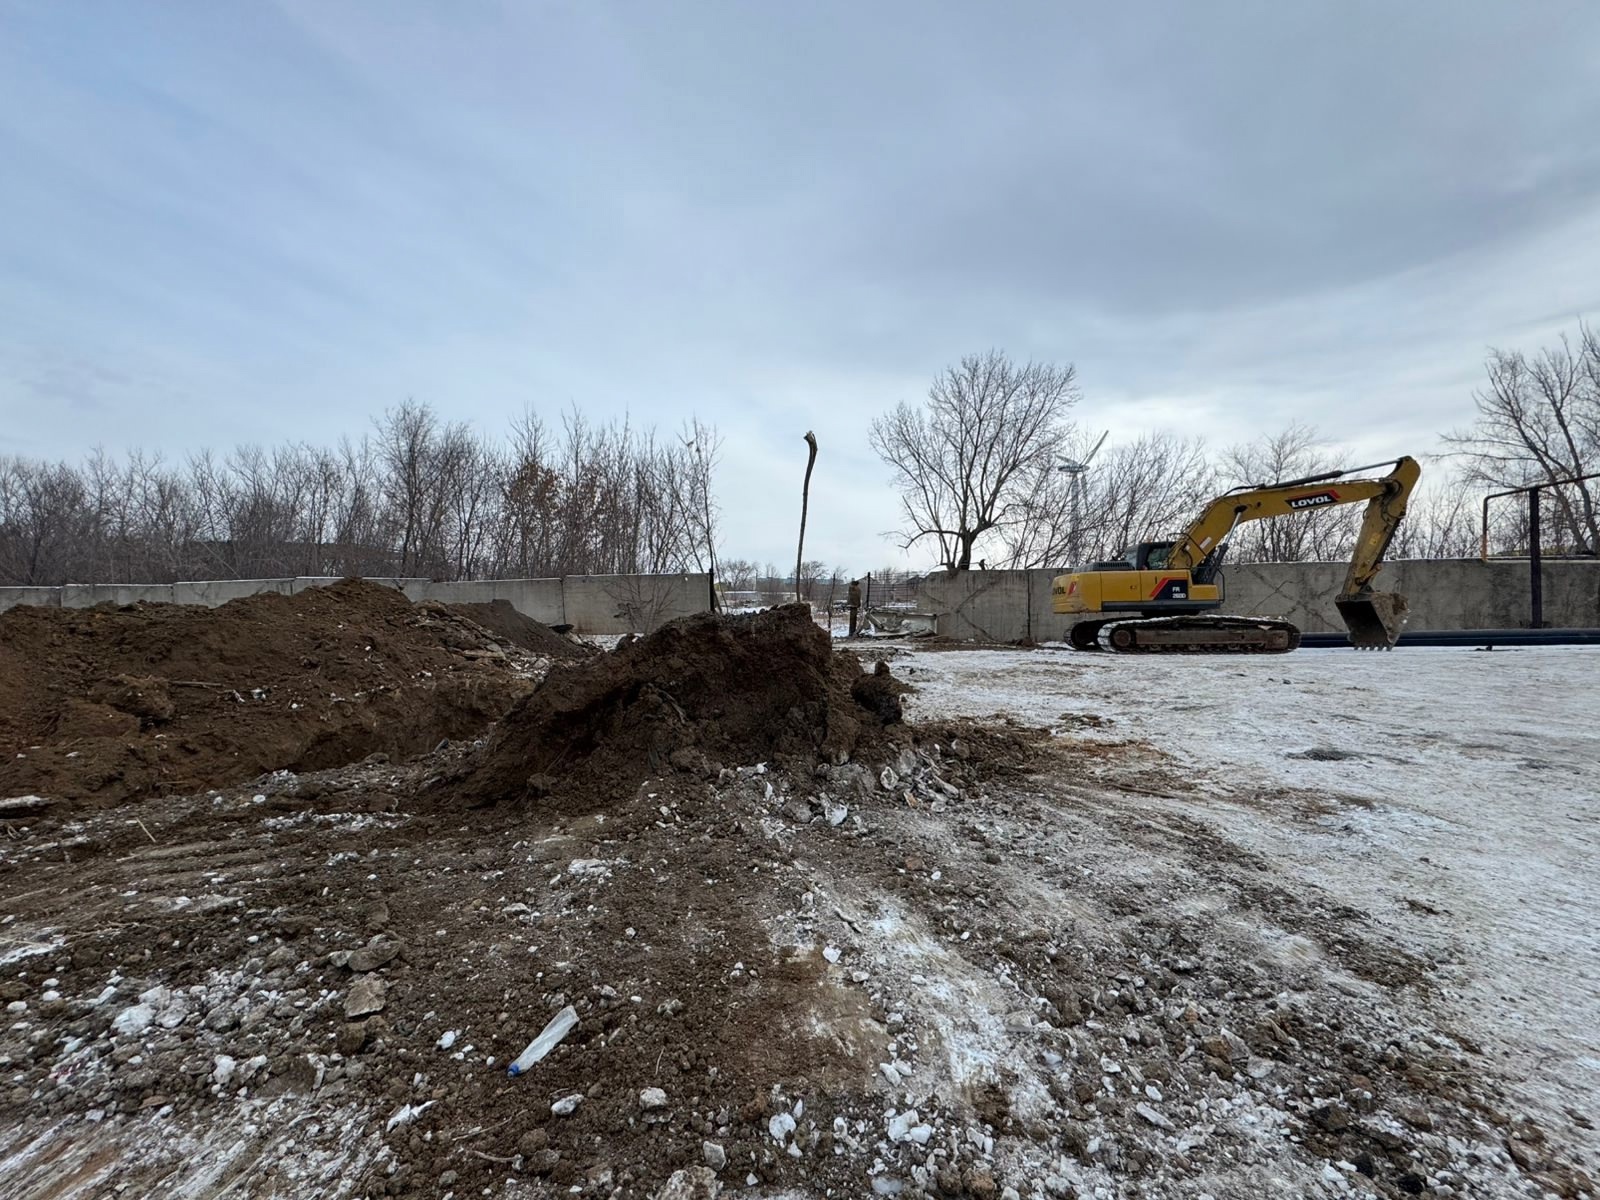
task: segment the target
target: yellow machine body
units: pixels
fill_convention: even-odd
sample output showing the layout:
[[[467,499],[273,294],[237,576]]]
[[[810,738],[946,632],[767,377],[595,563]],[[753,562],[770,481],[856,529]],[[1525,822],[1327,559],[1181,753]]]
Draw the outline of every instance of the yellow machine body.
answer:
[[[1346,578],[1335,604],[1348,625],[1351,643],[1364,649],[1393,647],[1406,620],[1405,597],[1371,589],[1421,472],[1413,458],[1403,457],[1381,478],[1352,478],[1356,471],[1342,471],[1236,490],[1215,499],[1174,541],[1140,543],[1119,560],[1099,563],[1055,577],[1052,589],[1052,611],[1085,619],[1072,629],[1072,644],[1081,649],[1147,650],[1292,649],[1299,641],[1299,631],[1282,619],[1205,616],[1222,607],[1225,597],[1221,567],[1233,530],[1241,523],[1363,502],[1367,505]]]
[[[1056,614],[1083,615],[1117,612],[1140,613],[1156,605],[1167,611],[1176,611],[1179,604],[1191,605],[1186,611],[1199,611],[1220,606],[1224,597],[1219,584],[1194,584],[1188,570],[1081,571],[1055,577],[1052,588],[1052,609]]]

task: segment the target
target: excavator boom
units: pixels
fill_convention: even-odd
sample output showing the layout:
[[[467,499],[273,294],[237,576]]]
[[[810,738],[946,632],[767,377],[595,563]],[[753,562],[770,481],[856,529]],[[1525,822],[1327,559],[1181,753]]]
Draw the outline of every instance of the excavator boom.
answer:
[[[1408,606],[1403,595],[1373,591],[1371,586],[1406,510],[1409,497],[1420,477],[1420,468],[1414,459],[1405,456],[1395,462],[1391,471],[1381,478],[1351,478],[1354,472],[1371,469],[1364,467],[1251,488],[1237,489],[1213,501],[1179,538],[1168,558],[1168,567],[1184,567],[1203,575],[1213,554],[1220,564],[1221,548],[1239,523],[1366,501],[1367,507],[1343,586],[1334,603],[1347,624],[1352,644],[1360,648],[1386,648],[1395,644],[1405,621]]]

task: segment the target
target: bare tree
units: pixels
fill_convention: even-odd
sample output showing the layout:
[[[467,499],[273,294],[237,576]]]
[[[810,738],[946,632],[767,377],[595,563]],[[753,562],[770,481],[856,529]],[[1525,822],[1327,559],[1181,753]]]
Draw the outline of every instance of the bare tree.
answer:
[[[1469,557],[1478,554],[1480,541],[1479,492],[1467,479],[1451,472],[1435,470],[1430,465],[1408,505],[1405,519],[1400,525],[1388,552],[1390,559],[1436,559]],[[1525,516],[1525,509],[1516,506],[1511,511],[1518,518]]]
[[[1232,561],[1261,562],[1337,561],[1350,556],[1361,512],[1348,508],[1285,516],[1239,526],[1230,541]],[[1250,442],[1234,446],[1224,454],[1221,465],[1224,486],[1258,486],[1339,469],[1347,464],[1344,455],[1326,450],[1315,427],[1296,423],[1275,434],[1264,434]]]
[[[425,404],[407,403],[381,416],[370,436],[328,450],[302,444],[237,448],[223,457],[203,451],[176,468],[137,450],[119,459],[98,450],[81,465],[0,458],[0,583],[165,582],[180,579],[318,574],[411,575],[463,579],[516,575],[669,573],[710,569],[715,554],[717,504],[713,486],[719,443],[714,427],[692,420],[682,440],[662,442],[623,423],[596,426],[573,410],[554,433],[530,413],[514,425],[509,443],[476,435],[463,424],[442,421]]]
[[[1169,537],[1188,522],[1217,489],[1216,474],[1201,439],[1185,439],[1166,432],[1144,434],[1133,442],[1108,448],[1076,475],[1047,466],[1038,471],[1024,507],[1027,518],[1005,529],[1003,565],[1016,568],[1076,565],[1074,547],[1091,559],[1114,557],[1132,544]],[[1088,455],[1069,438],[1065,453],[1079,463]]]
[[[931,537],[939,549],[940,563],[954,570],[970,569],[979,540],[994,531],[1029,518],[1028,501],[1042,473],[1052,467],[1068,433],[1065,415],[1078,398],[1075,367],[1036,363],[1019,365],[994,349],[983,355],[968,355],[933,381],[924,407],[903,403],[871,424],[872,446],[892,471],[902,502],[904,549]]]
[[[799,586],[802,572],[802,560],[809,501],[809,487],[818,451],[818,443],[813,432],[809,431],[803,436],[808,448],[808,459],[803,481],[801,513],[797,546],[796,571],[795,575],[796,589],[795,598],[798,602],[801,598]]]
[[[781,573],[777,565],[769,561],[764,564],[757,582],[757,590],[761,593],[763,602],[770,605],[784,603],[789,583],[787,576]]]
[[[719,563],[719,573],[723,584],[729,591],[746,592],[755,591],[760,568],[755,562],[742,559],[721,559]]]
[[[1586,325],[1580,325],[1576,345],[1564,334],[1557,346],[1547,347],[1532,355],[1491,349],[1485,365],[1488,385],[1473,394],[1479,417],[1470,428],[1445,435],[1445,440],[1463,460],[1469,479],[1501,489],[1571,479],[1600,470],[1600,335]],[[1552,546],[1563,545],[1579,554],[1600,553],[1600,518],[1593,479],[1551,488],[1545,493],[1553,502],[1548,536]]]
[[[813,601],[826,592],[826,588],[819,589],[819,584],[828,579],[828,566],[820,560],[806,560],[800,564],[795,583],[795,594],[797,599]]]
[[[714,427],[696,418],[687,423],[680,436],[682,470],[677,473],[683,493],[682,508],[689,531],[690,552],[698,570],[717,574],[717,557],[716,552],[718,507],[712,484],[721,449],[721,439]]]

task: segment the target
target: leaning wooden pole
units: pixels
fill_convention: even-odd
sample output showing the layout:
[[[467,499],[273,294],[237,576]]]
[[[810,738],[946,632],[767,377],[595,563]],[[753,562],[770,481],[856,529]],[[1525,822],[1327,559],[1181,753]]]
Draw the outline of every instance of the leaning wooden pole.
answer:
[[[809,485],[817,453],[817,442],[813,432],[809,431],[803,436],[808,446],[808,460],[804,478],[802,497],[802,508],[795,574],[796,603],[801,601],[801,566],[803,559],[803,549],[809,497]]]

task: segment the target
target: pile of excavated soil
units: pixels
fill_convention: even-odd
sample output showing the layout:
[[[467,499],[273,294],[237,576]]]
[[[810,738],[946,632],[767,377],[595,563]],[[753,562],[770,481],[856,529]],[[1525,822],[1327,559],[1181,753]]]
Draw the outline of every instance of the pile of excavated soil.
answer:
[[[559,661],[581,660],[598,652],[596,648],[566,637],[547,626],[521,613],[507,600],[495,600],[487,603],[467,603],[448,605],[449,609],[524,651]]]
[[[846,763],[863,742],[899,721],[901,685],[881,662],[874,674],[865,674],[854,655],[837,651],[803,605],[790,605],[748,615],[699,614],[671,622],[646,637],[624,642],[610,653],[552,675],[505,716],[475,767],[464,791],[480,802],[555,796],[573,811],[604,803],[620,789],[669,767],[714,776],[722,769],[771,760],[806,765]]]
[[[19,607],[0,615],[0,784],[0,797],[33,794],[60,800],[101,804],[227,785],[280,769],[303,771],[341,766],[379,751],[400,757],[433,749],[441,740],[477,735],[531,686],[508,668],[506,652],[491,634],[442,606],[416,607],[394,589],[353,580],[288,596],[264,593],[215,608],[153,604],[73,610]]]

